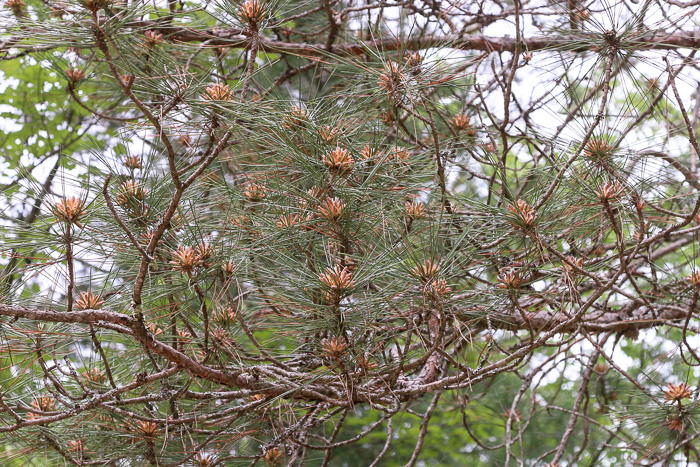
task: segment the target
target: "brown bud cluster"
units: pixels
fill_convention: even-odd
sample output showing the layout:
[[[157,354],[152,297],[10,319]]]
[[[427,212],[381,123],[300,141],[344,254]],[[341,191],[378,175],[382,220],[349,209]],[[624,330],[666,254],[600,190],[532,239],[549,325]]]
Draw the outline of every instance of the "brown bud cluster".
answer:
[[[389,150],[388,155],[388,159],[398,162],[407,162],[411,156],[409,152],[406,148],[395,146]]]
[[[695,271],[688,277],[688,281],[696,288],[700,288],[700,271]]]
[[[354,161],[349,151],[345,149],[337,146],[334,150],[328,153],[323,156],[323,163],[328,166],[329,172],[334,175],[341,177],[347,176],[352,170]]]
[[[346,205],[344,201],[334,197],[325,199],[318,208],[318,212],[320,216],[325,218],[332,222],[337,222],[342,218],[344,209],[345,209]]]
[[[40,412],[52,412],[56,410],[56,402],[53,397],[48,395],[42,396],[36,396],[30,405],[35,411]],[[29,412],[26,418],[30,420],[40,418],[45,415],[38,414]]]
[[[370,165],[374,165],[379,155],[379,151],[367,145],[359,152],[360,157],[366,164]]]
[[[267,189],[262,185],[252,182],[248,184],[244,190],[244,195],[246,199],[250,202],[259,202],[263,200],[266,196]]]
[[[415,201],[406,201],[405,205],[405,209],[406,215],[409,219],[416,219],[423,218],[427,217],[427,215],[424,204],[422,202],[414,200]]]
[[[107,378],[105,374],[98,368],[93,367],[83,372],[83,376],[86,380],[94,383],[101,384],[105,382]]]
[[[4,6],[12,11],[13,15],[18,18],[24,15],[23,9],[25,5],[23,0],[6,0]]]
[[[222,83],[217,83],[207,87],[205,90],[205,94],[203,94],[202,99],[206,101],[228,101],[232,100],[233,96],[233,92],[229,90],[229,86]]]
[[[142,436],[147,439],[153,439],[157,437],[160,433],[160,426],[156,422],[148,421],[144,421],[138,420],[135,424],[132,431],[134,431],[138,433]]]
[[[323,339],[321,343],[322,344],[323,356],[330,359],[340,359],[347,349],[347,344],[344,338],[337,339],[336,337],[330,337],[332,338]]]
[[[319,129],[319,136],[322,141],[328,143],[334,142],[337,138],[339,133],[339,128],[329,125],[322,125]]]
[[[173,270],[179,271],[183,274],[191,275],[196,268],[203,266],[203,260],[195,249],[189,246],[180,246],[177,251],[173,253],[173,260],[169,262],[173,267]]]
[[[667,387],[664,391],[665,401],[680,404],[683,399],[687,399],[692,397],[693,392],[690,388],[686,383],[683,382],[678,384],[669,383]]]
[[[144,37],[145,35],[145,44],[147,48],[152,48],[156,46],[163,38],[163,34],[157,32],[157,31],[150,30],[145,32]]]
[[[93,12],[95,12],[106,7],[111,2],[108,0],[84,0],[82,3],[85,8]]]
[[[670,431],[682,431],[684,422],[680,416],[672,416],[667,420],[666,425]]]
[[[101,299],[101,297],[93,294],[91,290],[86,292],[81,292],[79,297],[75,302],[77,310],[98,309],[104,304],[104,300]]]
[[[284,229],[293,227],[299,224],[302,218],[297,214],[293,213],[285,213],[287,214],[282,214],[276,222],[276,225],[281,228]]]
[[[422,73],[423,56],[418,52],[409,52],[406,57],[406,65],[410,70],[411,73],[415,75]]]
[[[275,447],[268,449],[263,458],[268,465],[272,466],[276,466],[281,465],[283,458],[284,452],[278,447]]]
[[[292,130],[298,129],[304,126],[308,120],[309,115],[307,109],[303,106],[298,104],[294,104],[284,118],[282,123],[284,128]]]
[[[125,160],[124,165],[126,168],[134,170],[135,169],[140,169],[142,166],[140,158],[137,156],[128,156]]]
[[[599,137],[593,137],[586,145],[583,152],[584,156],[594,161],[601,162],[608,160],[615,152],[614,146],[609,142],[607,138]]]
[[[69,224],[75,224],[82,228],[82,226],[79,221],[86,214],[84,203],[84,201],[77,197],[71,197],[57,201],[53,209],[53,213],[59,220]]]
[[[516,290],[521,288],[522,282],[522,278],[519,271],[515,269],[508,269],[500,273],[498,277],[499,283],[496,287],[503,289],[511,289]]]
[[[378,84],[379,88],[386,92],[389,98],[397,102],[402,101],[405,97],[408,78],[396,61],[388,61],[378,79]]]
[[[418,278],[421,282],[426,283],[434,279],[439,273],[440,269],[439,262],[436,262],[430,259],[427,259],[422,263],[411,269],[410,274],[413,277]]]
[[[234,273],[236,269],[235,263],[232,261],[227,261],[229,262],[225,262],[222,266],[222,269],[225,275],[228,276],[232,276]]]
[[[66,70],[66,76],[69,82],[69,86],[72,88],[78,83],[85,79],[85,72],[79,68],[75,68],[71,67]]]
[[[116,200],[119,205],[125,208],[133,205],[142,203],[145,198],[146,193],[144,189],[137,180],[127,180],[118,187]]]
[[[461,113],[454,116],[449,122],[450,124],[457,133],[464,132],[467,136],[472,137],[477,135],[477,129],[473,127],[470,122],[470,117]]]
[[[341,267],[341,265],[337,265],[333,268],[326,268],[325,272],[320,275],[319,279],[322,284],[329,289],[326,294],[326,298],[330,300],[338,298],[355,286],[355,283],[352,279],[352,274],[347,267]]]
[[[613,183],[607,183],[601,186],[595,193],[595,194],[602,203],[607,203],[615,201],[620,196],[622,191],[622,187],[618,181]]]
[[[212,320],[220,326],[224,328],[228,327],[235,323],[237,319],[237,313],[235,309],[231,307],[224,307],[217,309]]]
[[[515,226],[520,228],[521,224],[528,228],[534,223],[537,217],[536,213],[533,207],[528,204],[523,200],[519,199],[515,205],[508,205],[507,209],[516,216],[518,222],[512,224]]]
[[[264,19],[266,12],[263,4],[258,0],[247,0],[239,7],[238,14],[241,22],[253,26],[259,23]]]
[[[355,365],[355,370],[362,374],[366,374],[378,368],[378,364],[370,359],[370,357],[366,355],[362,355],[357,358]]]
[[[195,462],[196,467],[213,467],[216,463],[217,459],[214,455],[210,453],[198,452],[193,458],[194,464]]]
[[[68,441],[67,446],[69,452],[76,452],[80,453],[84,450],[85,446],[83,441],[79,439],[74,439],[76,440],[72,440]]]
[[[576,271],[572,265],[573,265],[580,269],[583,268],[583,262],[584,262],[583,258],[576,258],[573,256],[568,256],[566,257],[570,264],[566,263],[567,262],[562,262],[562,269],[566,272],[575,275]]]

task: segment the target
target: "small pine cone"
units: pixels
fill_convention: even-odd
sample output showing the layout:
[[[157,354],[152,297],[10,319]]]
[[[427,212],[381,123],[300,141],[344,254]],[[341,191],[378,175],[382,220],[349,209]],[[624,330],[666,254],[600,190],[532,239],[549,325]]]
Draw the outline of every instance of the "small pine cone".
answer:
[[[385,68],[379,76],[378,83],[379,88],[386,92],[389,98],[397,102],[401,102],[404,99],[406,91],[407,77],[397,62],[393,61],[389,61],[385,64]]]
[[[320,138],[323,142],[330,143],[336,141],[339,131],[336,127],[329,125],[324,125],[319,128],[319,134]]]
[[[440,270],[439,262],[435,262],[431,259],[427,259],[422,263],[411,269],[409,273],[412,277],[418,278],[421,282],[425,283],[429,282],[437,276]]]
[[[516,227],[522,227],[521,223],[527,228],[534,224],[537,217],[535,209],[520,198],[515,205],[508,205],[507,209],[516,216],[518,223],[511,223]]]
[[[6,0],[4,6],[12,11],[13,15],[18,18],[23,17],[24,15],[23,9],[25,5],[23,0]]]
[[[213,317],[213,321],[223,328],[228,327],[237,321],[237,314],[236,310],[231,307],[227,307],[225,308],[219,308],[216,312]]]
[[[326,268],[325,272],[320,275],[319,279],[330,291],[330,295],[338,297],[354,287],[355,283],[352,279],[352,274],[347,267],[342,268],[339,264],[332,268]]]
[[[665,401],[680,404],[683,399],[687,399],[692,397],[693,392],[690,388],[686,383],[682,382],[683,383],[677,384],[669,383],[667,387],[664,391]]]
[[[321,204],[318,210],[320,216],[325,218],[332,222],[337,222],[342,218],[346,204],[344,201],[337,198],[326,198]]]
[[[100,308],[104,303],[100,296],[94,295],[91,290],[87,292],[81,292],[79,297],[75,302],[77,310],[85,310],[92,309],[96,310]]]
[[[513,289],[515,290],[520,289],[522,282],[522,278],[518,270],[511,269],[501,272],[498,277],[499,283],[497,286],[498,288],[507,289]]]
[[[217,83],[207,87],[204,95],[203,93],[202,99],[206,101],[230,101],[233,97],[233,93],[229,90],[229,86],[221,83]]]
[[[341,177],[347,176],[352,170],[354,161],[350,153],[347,149],[337,147],[332,151],[324,155],[323,160],[324,164],[328,166],[329,172],[334,175]]]
[[[145,32],[144,37],[145,35],[145,43],[146,47],[151,48],[155,47],[162,39],[164,35],[156,31],[150,30]]]
[[[618,181],[614,183],[607,183],[601,186],[595,193],[595,194],[602,203],[608,202],[613,202],[620,196],[622,191],[622,187]]]
[[[297,225],[301,222],[301,217],[297,214],[292,213],[288,213],[280,216],[276,223],[277,226],[284,229],[293,227]]]
[[[283,127],[292,130],[294,130],[305,126],[309,116],[308,111],[304,106],[298,104],[294,104],[285,116],[283,120]]]
[[[71,67],[66,70],[66,76],[68,79],[71,89],[78,83],[85,79],[85,72],[80,69]]]
[[[180,246],[177,251],[173,253],[173,260],[169,262],[173,267],[173,270],[179,271],[183,274],[191,274],[195,268],[201,267],[203,264],[201,258],[194,248],[187,246]]]
[[[260,202],[266,197],[266,193],[267,189],[262,185],[255,183],[249,183],[246,187],[244,191],[244,195],[248,201],[253,202]]]
[[[140,169],[142,166],[140,158],[137,156],[129,156],[125,159],[124,166],[132,170],[136,169]]]
[[[67,223],[68,224],[75,224],[82,228],[82,226],[79,221],[86,213],[84,201],[77,197],[69,197],[71,198],[62,199],[57,202],[56,203],[53,209],[53,213],[59,220]]]
[[[157,437],[160,433],[160,426],[156,422],[148,421],[144,421],[138,420],[135,426],[137,432],[147,439],[153,439]]]
[[[266,12],[265,9],[264,4],[257,0],[246,0],[239,8],[238,14],[241,21],[242,22],[251,26],[254,26],[264,20]]]
[[[267,450],[264,459],[267,464],[271,466],[276,466],[281,465],[283,458],[284,452],[278,447],[274,447]]]
[[[411,219],[416,219],[428,217],[423,203],[419,201],[413,201],[407,201],[405,204],[405,208],[406,216]]]
[[[327,358],[336,360],[340,359],[347,349],[347,344],[344,338],[337,339],[335,336],[330,338],[321,340],[323,356]]]
[[[100,384],[105,382],[107,378],[105,374],[99,369],[93,367],[83,372],[83,377],[87,380],[94,383]]]

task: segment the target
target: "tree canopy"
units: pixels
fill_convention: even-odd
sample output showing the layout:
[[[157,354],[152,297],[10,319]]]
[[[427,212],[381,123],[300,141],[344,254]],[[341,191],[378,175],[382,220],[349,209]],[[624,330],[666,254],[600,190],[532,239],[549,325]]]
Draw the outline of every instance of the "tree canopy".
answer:
[[[5,0],[0,19],[0,420],[2,465],[217,466],[258,465],[323,466],[698,465],[700,429],[700,314],[700,208],[697,129],[700,110],[698,0],[441,0],[244,0]]]

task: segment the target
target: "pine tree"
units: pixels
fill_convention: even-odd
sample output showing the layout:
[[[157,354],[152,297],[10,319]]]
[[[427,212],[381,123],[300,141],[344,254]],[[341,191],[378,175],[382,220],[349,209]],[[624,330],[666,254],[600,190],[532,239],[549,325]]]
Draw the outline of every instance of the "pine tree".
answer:
[[[133,0],[6,0],[0,21],[2,189],[0,235],[0,427],[3,465],[219,466],[238,465],[681,465],[699,463],[700,405],[697,392],[700,206],[698,164],[697,1],[609,1],[358,2],[354,0],[169,2]]]

